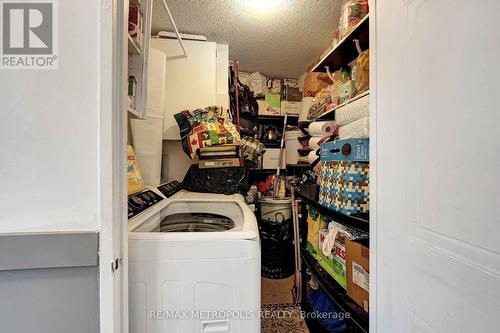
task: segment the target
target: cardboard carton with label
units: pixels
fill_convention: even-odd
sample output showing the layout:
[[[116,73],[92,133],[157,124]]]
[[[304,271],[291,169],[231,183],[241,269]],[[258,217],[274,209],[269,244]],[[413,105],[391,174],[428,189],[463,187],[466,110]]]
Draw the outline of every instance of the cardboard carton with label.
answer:
[[[366,311],[368,311],[369,305],[369,239],[355,240],[355,241],[347,239],[345,243],[346,255],[347,287],[347,294]]]

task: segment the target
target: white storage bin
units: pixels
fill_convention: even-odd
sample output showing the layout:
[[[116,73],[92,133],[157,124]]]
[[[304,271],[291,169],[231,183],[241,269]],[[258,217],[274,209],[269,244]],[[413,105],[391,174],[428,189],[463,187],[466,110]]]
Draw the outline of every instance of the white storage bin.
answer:
[[[301,135],[302,132],[298,129],[292,129],[294,130],[289,130],[285,132],[285,140],[286,162],[287,165],[296,165],[300,156],[297,149],[302,149],[302,145],[300,143],[298,139]]]

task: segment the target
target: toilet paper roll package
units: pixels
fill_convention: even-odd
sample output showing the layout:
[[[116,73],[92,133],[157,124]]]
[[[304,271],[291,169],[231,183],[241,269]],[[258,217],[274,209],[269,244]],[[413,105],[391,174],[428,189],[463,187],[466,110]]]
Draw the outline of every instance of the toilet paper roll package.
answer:
[[[369,117],[366,117],[350,123],[343,126],[339,127],[338,131],[338,135],[340,140],[352,138],[369,138]]]
[[[370,96],[367,95],[334,111],[335,113],[335,121],[338,126],[342,126],[352,122],[369,116],[369,100]]]
[[[310,138],[309,141],[309,147],[314,150],[316,150],[320,149],[321,144],[322,144],[328,140],[331,136],[332,135],[325,135],[327,136],[319,137],[315,136]]]
[[[337,127],[335,121],[316,121],[318,122],[314,122],[309,125],[309,134],[314,137],[318,136],[322,137],[328,135],[332,135],[335,130]]]
[[[315,161],[319,159],[319,155],[318,157],[316,150],[312,150],[314,151],[309,152],[308,156],[308,160],[309,164],[311,164],[312,165]]]

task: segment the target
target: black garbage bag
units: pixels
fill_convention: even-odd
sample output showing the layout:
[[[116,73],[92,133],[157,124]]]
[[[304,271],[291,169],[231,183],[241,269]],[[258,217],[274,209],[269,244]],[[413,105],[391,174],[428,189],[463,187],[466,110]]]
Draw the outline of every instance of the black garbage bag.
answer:
[[[200,169],[197,164],[193,164],[188,171],[183,180],[183,188],[189,191],[195,192],[212,193],[225,194],[227,195],[239,193],[244,195],[248,192],[250,185],[245,167],[234,167],[206,169]]]
[[[240,118],[245,116],[248,118],[257,115],[258,111],[258,104],[255,98],[253,93],[247,85],[242,84],[239,80],[235,80],[233,68],[230,66],[229,77],[229,84],[230,106],[230,112],[233,123],[236,123],[236,95],[235,97],[236,83],[238,86],[238,99],[240,115]]]

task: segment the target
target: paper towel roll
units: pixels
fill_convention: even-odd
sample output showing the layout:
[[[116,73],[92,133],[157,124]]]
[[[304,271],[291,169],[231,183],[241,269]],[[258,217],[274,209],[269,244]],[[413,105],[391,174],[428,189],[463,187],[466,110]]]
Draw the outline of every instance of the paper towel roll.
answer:
[[[163,122],[161,119],[148,119],[144,120],[138,119],[131,119],[131,124],[133,143],[138,165],[146,185],[153,186],[159,185],[161,178],[162,148]]]
[[[336,128],[337,127],[335,122],[333,121],[316,121],[318,122],[314,122],[309,125],[309,134],[314,137],[315,136],[319,136],[321,137],[326,135],[333,134],[333,133]]]
[[[307,121],[307,117],[309,110],[310,107],[312,106],[313,100],[314,97],[303,97],[302,99],[301,106],[301,110],[299,116],[299,122],[303,121]]]
[[[311,137],[309,140],[309,146],[311,149],[316,150],[320,148],[320,141],[324,138],[317,136],[319,137]]]
[[[149,53],[147,92],[146,111],[148,118],[152,118],[163,119],[164,117],[165,100],[166,78],[166,54],[153,48],[150,48]]]
[[[320,157],[316,155],[316,150],[313,150],[309,152],[308,159],[309,164],[312,164]]]

